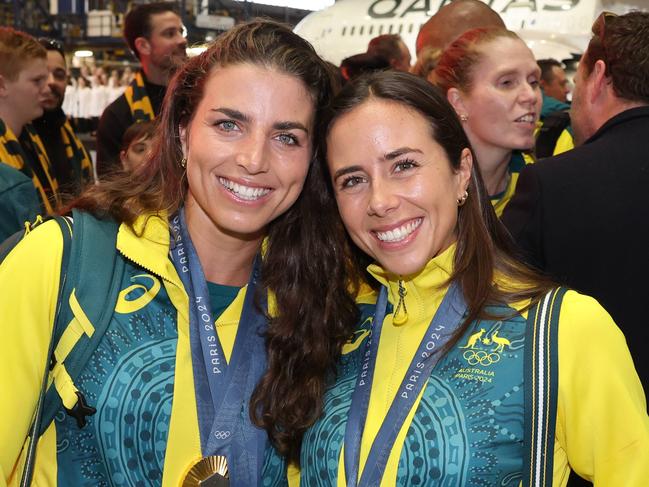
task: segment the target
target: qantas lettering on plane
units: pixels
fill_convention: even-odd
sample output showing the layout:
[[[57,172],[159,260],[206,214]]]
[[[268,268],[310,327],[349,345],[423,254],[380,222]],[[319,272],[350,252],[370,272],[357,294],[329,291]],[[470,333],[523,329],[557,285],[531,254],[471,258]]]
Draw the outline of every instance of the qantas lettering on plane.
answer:
[[[367,14],[374,19],[386,19],[398,17],[402,18],[411,13],[420,13],[435,12],[453,0],[376,0],[369,6]],[[500,13],[505,13],[510,9],[528,8],[530,12],[549,11],[565,11],[570,10],[577,6],[581,0],[486,0],[484,3],[488,4],[491,8]]]

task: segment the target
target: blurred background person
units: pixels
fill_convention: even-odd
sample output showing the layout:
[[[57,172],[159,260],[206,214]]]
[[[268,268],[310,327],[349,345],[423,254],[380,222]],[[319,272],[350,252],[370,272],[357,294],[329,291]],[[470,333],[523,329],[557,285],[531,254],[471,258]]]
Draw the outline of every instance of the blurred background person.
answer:
[[[39,42],[47,51],[47,66],[49,74],[47,80],[49,91],[42,104],[44,111],[42,116],[34,120],[33,124],[43,143],[49,158],[61,192],[74,196],[79,194],[81,190],[85,185],[93,180],[93,172],[91,159],[82,142],[77,136],[69,118],[62,108],[66,95],[66,90],[68,86],[68,76],[63,47],[59,41],[42,37]]]
[[[123,133],[133,122],[152,120],[159,112],[169,79],[174,72],[186,59],[186,50],[187,42],[184,36],[183,24],[173,2],[155,2],[134,6],[124,17],[124,36],[128,46],[143,66],[136,74],[124,93],[106,108],[101,116],[97,133],[97,173],[100,178],[113,167],[120,164],[119,155]]]
[[[343,81],[347,82],[367,73],[383,70],[390,69],[390,63],[388,59],[381,55],[365,53],[362,53],[343,59],[340,66],[340,71]]]
[[[492,28],[480,28],[467,31],[447,47],[436,66],[433,76],[434,83],[441,88],[456,111],[469,138],[488,193],[496,212],[499,217],[514,193],[519,173],[526,164],[534,161],[530,156],[524,156],[523,152],[532,149],[536,140],[534,135],[541,108],[541,95],[539,86],[540,70],[530,49],[515,33],[504,29]]]
[[[376,37],[369,41],[367,50],[367,54],[380,56],[388,60],[390,68],[399,71],[409,71],[411,63],[411,55],[406,45],[402,39],[398,34],[385,34]]]
[[[428,79],[429,75],[434,69],[443,50],[429,46],[424,46],[419,53],[415,64],[411,67],[410,72],[415,75],[424,79]]]
[[[646,256],[649,245],[649,192],[649,50],[649,13],[634,12],[618,17],[605,11],[592,26],[593,35],[578,66],[570,114],[577,148],[528,167],[521,173],[515,196],[503,215],[503,220],[531,263],[561,282],[598,299],[611,314],[624,333],[645,389],[649,388],[649,357],[646,352],[649,335],[646,310],[643,305],[649,292],[649,260]]]
[[[541,75],[540,84],[544,98],[548,97],[565,104],[568,104],[568,95],[570,92],[570,84],[563,66],[559,61],[550,58],[538,60],[537,63],[541,70]]]
[[[145,163],[152,148],[152,139],[155,129],[155,121],[148,121],[146,122],[137,122],[127,129],[124,134],[120,154],[120,161],[123,167],[130,171],[134,171],[140,166]]]
[[[453,41],[467,30],[482,27],[506,28],[502,18],[490,7],[485,3],[479,0],[455,0],[441,7],[421,28],[417,36],[416,45],[417,57],[425,47],[442,51]]]
[[[50,96],[50,89],[48,83],[47,52],[32,36],[7,27],[0,27],[0,162],[4,167],[0,174],[0,190],[3,206],[0,212],[0,239],[4,240],[9,235],[23,227],[25,220],[33,220],[38,213],[51,213],[60,202],[58,184],[46,151],[40,138],[30,122],[43,114],[43,105]],[[26,179],[32,182],[32,192],[25,183]]]
[[[567,78],[563,65],[555,59],[542,59],[537,62],[541,70],[540,84],[542,93],[542,106],[540,118],[541,123],[535,146],[535,154],[538,159],[558,154],[572,149],[574,145],[569,113],[570,105],[568,98],[570,91],[570,83]]]

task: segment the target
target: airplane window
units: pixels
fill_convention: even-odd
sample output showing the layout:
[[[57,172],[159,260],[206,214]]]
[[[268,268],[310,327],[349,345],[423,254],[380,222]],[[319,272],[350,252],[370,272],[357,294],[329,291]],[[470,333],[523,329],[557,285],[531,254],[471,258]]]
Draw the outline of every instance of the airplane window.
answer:
[[[379,24],[379,30],[378,34],[380,35],[383,34],[384,27],[382,23],[380,26]]]
[[[345,36],[346,34],[346,26],[343,26],[342,31],[342,36]]]
[[[369,35],[372,35],[373,34],[374,26],[375,25],[370,25],[369,28]]]
[[[350,31],[350,36],[353,35],[354,35],[355,30],[355,26],[351,26]]]
[[[391,34],[392,34],[393,30],[393,24],[390,24],[389,27],[388,33]]]
[[[414,24],[412,23],[410,23],[408,29],[408,33],[412,33],[413,32]]]
[[[398,29],[398,34],[402,34],[403,28],[403,24],[399,24]]]
[[[359,29],[359,35],[363,35],[364,31],[364,26],[361,25]]]

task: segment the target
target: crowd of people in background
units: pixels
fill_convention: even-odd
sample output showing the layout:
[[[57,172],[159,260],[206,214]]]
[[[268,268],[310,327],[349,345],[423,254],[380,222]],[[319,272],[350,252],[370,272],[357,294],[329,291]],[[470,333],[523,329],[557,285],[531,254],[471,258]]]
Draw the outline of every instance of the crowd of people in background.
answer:
[[[66,114],[73,119],[80,132],[95,132],[98,125],[98,120],[105,108],[123,93],[126,87],[133,80],[134,72],[129,66],[122,70],[111,69],[108,74],[102,66],[87,66],[83,65],[79,70],[78,76],[70,75],[66,91],[63,109]]]
[[[63,45],[0,26],[0,242],[0,387],[2,420],[0,424],[0,485],[80,485],[200,485],[329,486],[422,485],[645,486],[649,475],[649,424],[645,391],[649,386],[648,335],[643,305],[648,286],[649,208],[649,13],[600,14],[571,84],[568,67],[556,59],[535,59],[531,50],[484,1],[453,0],[421,27],[413,54],[398,34],[372,38],[366,49],[333,66],[288,27],[264,19],[243,23],[218,37],[202,54],[188,59],[182,20],[171,1],[134,6],[124,17],[124,39],[141,66],[136,70],[91,66],[69,69]],[[96,152],[84,148],[82,132],[96,138]]]

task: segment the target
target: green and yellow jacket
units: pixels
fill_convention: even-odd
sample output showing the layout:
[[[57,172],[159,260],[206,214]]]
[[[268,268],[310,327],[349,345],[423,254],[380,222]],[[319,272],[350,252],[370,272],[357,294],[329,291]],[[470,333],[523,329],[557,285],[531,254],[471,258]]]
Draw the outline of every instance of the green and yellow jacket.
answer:
[[[201,458],[201,450],[189,338],[188,296],[169,256],[170,236],[166,215],[147,215],[139,218],[132,229],[123,224],[119,229],[116,250],[126,262],[121,291],[109,327],[76,383],[72,384],[61,371],[60,364],[82,334],[92,334],[92,323],[75,318],[71,321],[56,348],[57,365],[52,371],[55,387],[67,408],[76,402],[75,390],[80,390],[97,411],[80,430],[73,419],[62,411],[40,438],[33,484],[41,486],[104,485],[157,485],[177,487],[190,466]],[[0,486],[18,484],[23,469],[25,440],[39,393],[56,306],[62,253],[61,228],[54,222],[46,222],[28,234],[0,265],[0,355],[4,364],[0,368],[0,414],[4,419],[0,424]],[[246,290],[244,286],[215,322],[227,361],[231,355]]]
[[[389,457],[381,486],[414,485],[426,486],[459,485],[466,487],[520,485],[524,461],[524,428],[525,389],[523,365],[527,311],[518,312],[526,303],[490,310],[505,319],[475,321],[436,365],[401,427]],[[558,335],[558,398],[554,444],[553,487],[563,487],[567,483],[570,467],[597,486],[643,487],[649,477],[649,425],[645,397],[623,336],[604,309],[592,298],[568,290],[560,309]],[[391,313],[386,316],[381,333],[367,416],[360,445],[360,473],[364,468],[371,446],[405,375],[411,360],[447,290],[445,285],[452,271],[455,246],[434,258],[419,274],[405,279],[407,319],[406,324],[394,325]],[[364,317],[353,340],[344,349],[336,377],[325,393],[323,415],[304,435],[301,456],[301,472],[289,467],[288,482],[281,460],[269,461],[267,485],[345,486],[344,461],[344,438],[352,395],[366,349],[364,343],[370,334],[371,318]],[[388,300],[395,308],[399,298],[398,277],[373,264],[368,270],[380,283],[388,287]]]

